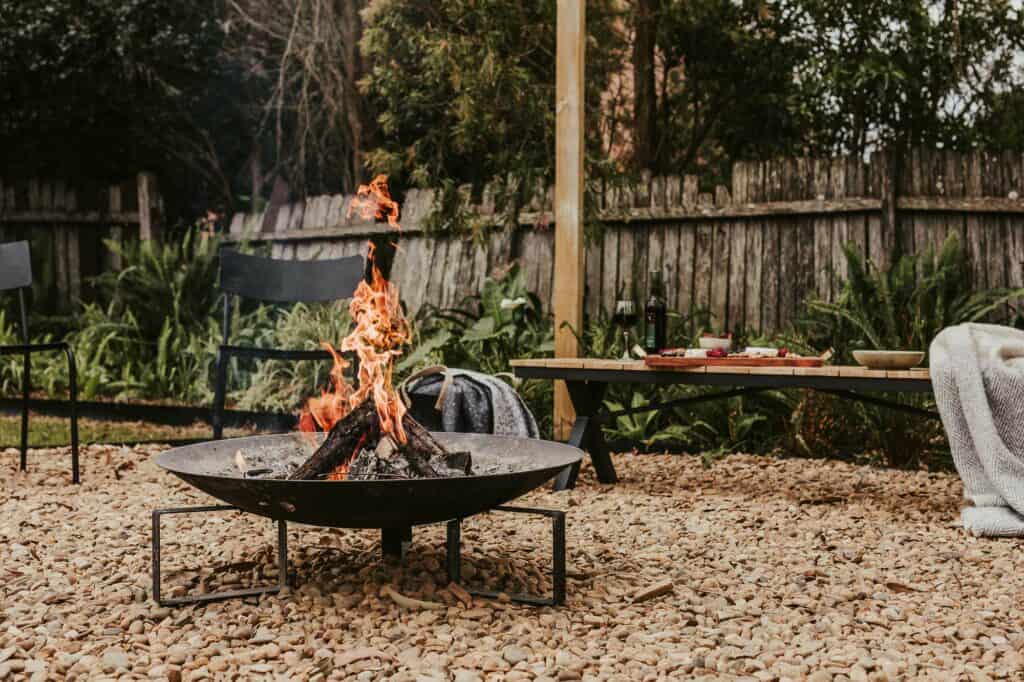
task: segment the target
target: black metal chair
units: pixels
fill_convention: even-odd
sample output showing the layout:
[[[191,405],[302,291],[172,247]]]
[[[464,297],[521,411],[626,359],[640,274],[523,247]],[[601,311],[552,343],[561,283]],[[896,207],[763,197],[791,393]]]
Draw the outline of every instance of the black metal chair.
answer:
[[[36,352],[63,351],[67,357],[69,378],[71,438],[72,458],[72,481],[77,484],[80,480],[77,411],[77,373],[74,355],[67,343],[59,342],[36,344],[30,343],[27,303],[24,291],[32,285],[32,275],[29,245],[27,241],[0,244],[0,292],[16,289],[18,293],[23,344],[10,346],[0,346],[0,355],[23,355],[24,363],[22,389],[22,413],[20,455],[20,470],[25,471],[27,467],[29,412],[29,403],[31,383],[30,368],[31,355]]]
[[[327,260],[306,261],[274,259],[245,254],[231,250],[222,250],[220,286],[224,294],[222,333],[225,341],[230,338],[230,328],[232,296],[272,303],[325,302],[351,298],[365,273],[364,258],[356,256]],[[291,361],[330,360],[332,356],[325,350],[285,350],[223,344],[219,346],[216,368],[215,398],[212,417],[213,439],[221,439],[223,432],[223,418],[226,390],[228,365],[232,357],[240,357]]]

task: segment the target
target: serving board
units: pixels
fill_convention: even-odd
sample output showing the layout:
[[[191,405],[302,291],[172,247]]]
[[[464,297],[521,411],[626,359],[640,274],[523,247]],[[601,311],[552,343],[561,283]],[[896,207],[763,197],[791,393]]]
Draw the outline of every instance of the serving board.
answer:
[[[671,357],[656,355],[647,355],[644,360],[645,364],[650,367],[672,368],[704,366],[757,367],[821,367],[824,363],[823,358],[815,357],[789,356],[785,357],[726,357],[722,358],[676,357]]]

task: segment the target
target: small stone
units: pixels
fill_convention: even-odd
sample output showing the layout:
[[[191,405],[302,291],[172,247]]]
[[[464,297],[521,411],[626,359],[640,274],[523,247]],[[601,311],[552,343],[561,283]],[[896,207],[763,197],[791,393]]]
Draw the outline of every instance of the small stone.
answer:
[[[128,656],[121,648],[110,648],[105,651],[101,660],[104,672],[109,674],[121,670],[128,670],[131,666]]]
[[[268,629],[262,627],[257,629],[255,634],[251,640],[251,644],[263,644],[272,642],[276,640],[276,635]]]
[[[513,666],[521,662],[529,659],[530,655],[530,651],[518,646],[512,645],[504,648],[502,652],[502,658]]]

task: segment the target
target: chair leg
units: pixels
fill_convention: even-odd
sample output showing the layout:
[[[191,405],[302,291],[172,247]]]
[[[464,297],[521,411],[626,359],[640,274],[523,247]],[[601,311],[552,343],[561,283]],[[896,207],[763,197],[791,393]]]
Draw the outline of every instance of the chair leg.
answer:
[[[78,418],[77,411],[77,369],[74,354],[68,346],[65,350],[68,363],[69,381],[70,415],[72,464],[72,484],[80,484],[79,444]]]
[[[27,350],[24,355],[23,367],[22,400],[21,440],[20,457],[20,471],[27,471],[27,457],[29,433],[29,410],[30,388],[31,381],[30,374],[30,354]]]
[[[226,397],[226,389],[228,356],[223,349],[219,349],[216,365],[216,376],[215,393],[213,411],[211,420],[213,429],[213,439],[217,440],[223,438],[223,413]]]

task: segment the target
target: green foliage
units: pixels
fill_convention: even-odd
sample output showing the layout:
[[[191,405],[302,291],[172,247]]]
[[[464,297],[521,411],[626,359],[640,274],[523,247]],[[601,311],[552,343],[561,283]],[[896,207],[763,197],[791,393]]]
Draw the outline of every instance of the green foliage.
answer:
[[[659,416],[657,411],[647,411],[636,413],[616,416],[613,424],[604,428],[604,433],[610,442],[624,442],[629,444],[642,443],[647,449],[658,445],[677,445],[689,443],[693,436],[691,427],[673,423],[659,429]],[[630,402],[630,408],[641,408],[650,405],[651,401],[641,392],[634,392]],[[605,407],[612,413],[626,410],[624,405],[614,400],[606,400]]]
[[[840,361],[852,361],[851,351],[859,349],[897,349],[926,351],[932,339],[945,327],[972,321],[1006,321],[1010,310],[1008,304],[1024,296],[1024,289],[991,289],[974,292],[966,283],[971,280],[967,258],[956,233],[951,233],[937,254],[931,248],[918,255],[904,255],[886,271],[865,260],[852,243],[844,248],[848,270],[848,279],[840,282],[841,292],[835,301],[810,300],[806,302],[804,315],[797,325],[801,337],[813,347],[834,348]]]
[[[653,168],[659,171],[678,174],[679,169],[718,171],[717,180],[727,178],[730,161],[745,158],[764,158],[791,153],[804,143],[807,124],[805,112],[795,104],[799,89],[791,74],[807,55],[807,43],[799,34],[789,3],[777,3],[778,11],[767,11],[764,2],[724,0],[681,1],[665,0],[658,15],[656,39],[665,68],[660,72],[659,125]]]
[[[172,399],[187,403],[208,402],[211,395],[209,385],[216,345],[219,341],[218,315],[220,295],[216,285],[217,261],[217,242],[188,231],[181,241],[156,242],[141,241],[122,246],[108,241],[107,247],[120,254],[125,264],[123,271],[105,273],[96,279],[97,302],[85,304],[79,315],[78,328],[67,339],[76,353],[80,370],[80,392],[84,400],[104,395],[116,398]],[[43,386],[52,391],[64,387],[66,379],[52,363],[43,376]]]
[[[505,188],[498,202],[514,210],[534,191],[539,180],[549,181],[553,170],[556,2],[489,0],[441,0],[426,3],[380,0],[364,11],[365,32],[360,46],[369,68],[362,87],[377,109],[381,145],[366,155],[371,170],[390,174],[397,184],[444,190],[438,208],[444,208],[435,227],[464,228],[454,207],[456,189],[466,182],[477,186],[494,179],[503,182],[513,175],[519,184]],[[600,101],[612,71],[617,67],[622,38],[614,25],[611,0],[591,0],[588,4],[588,109],[595,124],[599,121]],[[601,147],[597,125],[588,127],[588,142],[594,152]]]
[[[797,0],[782,7],[791,7],[802,34],[808,37],[809,57],[800,63],[794,75],[800,86],[799,102],[812,120],[811,130],[816,148],[824,150],[851,150],[858,154],[876,144],[921,145],[942,144],[963,149],[978,141],[974,126],[978,115],[988,110],[998,93],[1021,87],[1021,74],[1017,63],[1024,38],[1020,7],[1006,2],[948,2],[937,0]]]
[[[514,265],[502,278],[487,278],[479,295],[468,297],[459,307],[441,310],[428,305],[418,314],[416,351],[401,360],[396,368],[402,373],[440,360],[442,364],[477,369],[493,374],[508,372],[508,360],[518,357],[540,357],[551,353],[554,348],[552,322],[542,311],[541,305],[535,294],[528,291],[518,265]]]
[[[185,111],[205,79],[222,38],[219,2],[127,0],[10,0],[0,3],[0,111],[0,144],[5,150],[1,170],[10,171],[13,177],[40,175],[98,180],[130,174],[144,167],[153,168],[183,136],[196,137]]]
[[[20,393],[23,373],[22,359],[14,356],[0,356],[0,393],[7,395]],[[20,329],[14,324],[8,321],[8,314],[6,310],[0,308],[0,346],[9,345],[17,345],[24,342]]]
[[[955,233],[950,235],[937,253],[930,249],[923,254],[901,257],[885,271],[863,258],[852,244],[845,248],[848,274],[835,301],[809,300],[789,342],[792,347],[811,349],[834,348],[838,362],[851,364],[854,349],[898,349],[927,351],[931,341],[944,327],[975,321],[1008,323],[1013,310],[1010,304],[1024,297],[1024,289],[992,289],[973,292],[967,285],[971,278],[966,255]],[[854,403],[839,403],[832,398],[806,393],[793,406],[786,443],[787,448],[806,455],[825,452],[851,456],[866,453],[890,465],[915,468],[949,466],[949,454],[942,436],[941,425],[889,409]],[[931,395],[889,397],[914,406],[935,409]]]
[[[299,362],[265,361],[259,363],[255,371],[243,387],[233,396],[241,409],[257,409],[281,411],[293,411],[301,406],[317,386],[326,386],[330,362]],[[347,302],[341,301],[329,304],[315,305],[297,304],[289,309],[276,311],[272,326],[262,327],[253,340],[256,346],[308,350],[319,349],[325,340],[337,347],[350,330],[351,324]]]

